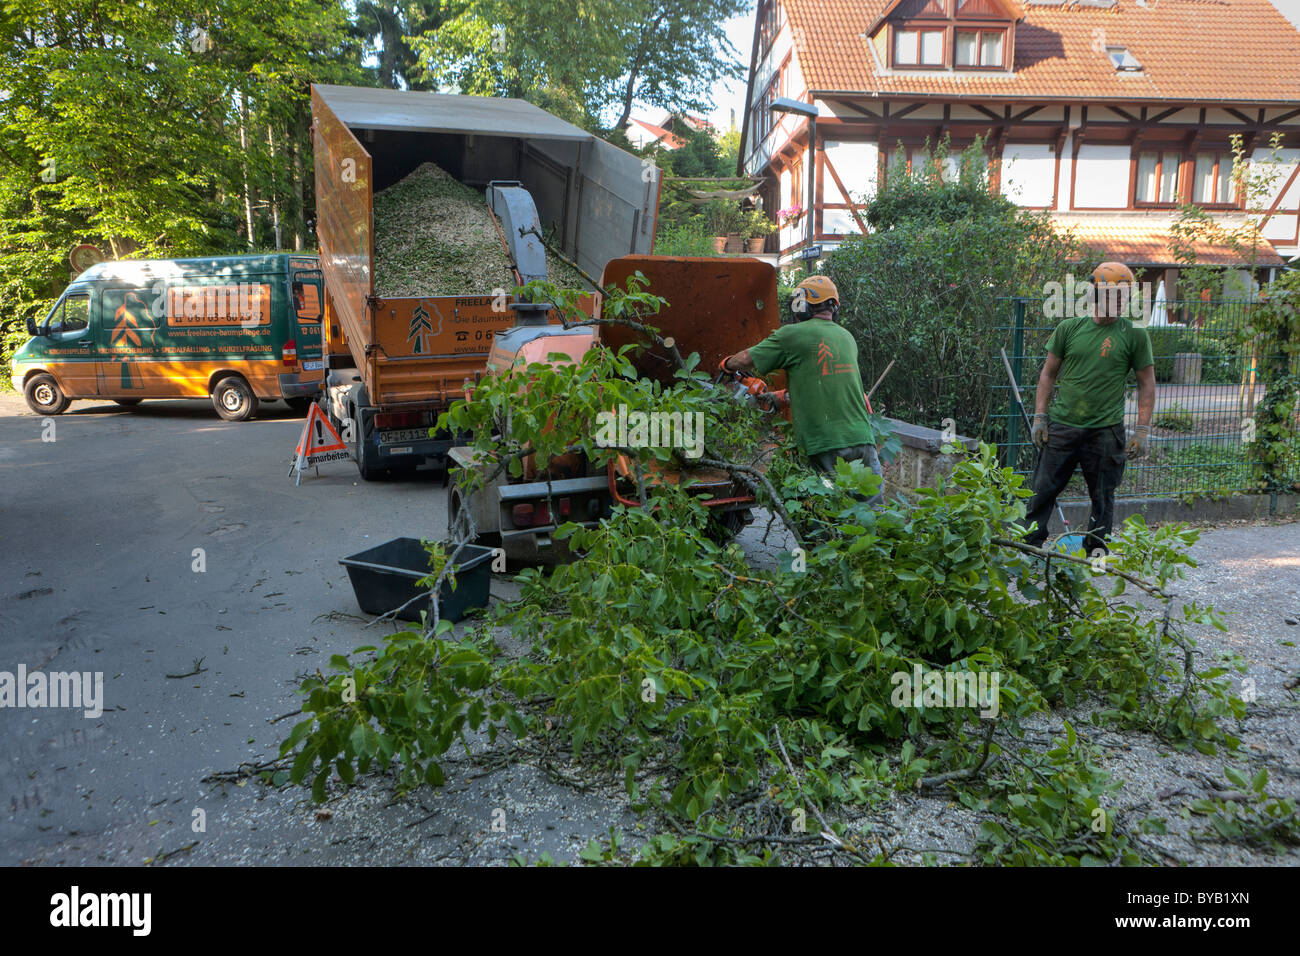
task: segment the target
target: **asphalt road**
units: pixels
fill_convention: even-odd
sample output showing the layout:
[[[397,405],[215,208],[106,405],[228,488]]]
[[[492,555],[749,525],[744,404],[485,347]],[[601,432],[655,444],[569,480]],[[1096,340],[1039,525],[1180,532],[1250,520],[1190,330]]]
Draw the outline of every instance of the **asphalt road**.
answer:
[[[179,801],[178,834],[207,798],[198,781],[207,772],[269,757],[287,722],[272,726],[267,720],[297,708],[294,676],[376,637],[358,621],[321,615],[360,613],[338,558],[400,535],[438,536],[445,528],[443,493],[438,479],[364,484],[349,461],[327,464],[298,487],[285,475],[302,422],[280,403],[264,407],[261,419],[237,424],[219,421],[206,401],[149,402],[128,413],[111,404],[80,402],[55,420],[52,436],[13,393],[0,394],[0,527],[4,528],[0,562],[0,670],[103,672],[105,713],[92,720],[78,710],[0,708],[2,811],[0,815],[0,863],[15,864],[70,839],[92,837],[124,824],[147,826]],[[204,571],[196,571],[196,549],[202,549]]]

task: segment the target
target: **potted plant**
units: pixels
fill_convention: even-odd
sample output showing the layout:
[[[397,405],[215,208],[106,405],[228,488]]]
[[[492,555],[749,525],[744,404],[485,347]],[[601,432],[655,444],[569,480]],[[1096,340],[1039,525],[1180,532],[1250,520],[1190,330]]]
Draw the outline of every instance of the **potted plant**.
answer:
[[[763,251],[767,236],[775,230],[776,226],[766,215],[763,210],[755,208],[745,214],[747,253],[756,254]]]
[[[714,250],[720,254],[726,251],[739,251],[739,235],[736,231],[739,227],[741,214],[737,205],[730,200],[712,200],[705,208],[705,217],[714,240]],[[733,234],[737,249],[731,249]]]
[[[778,211],[777,216],[778,222],[783,226],[792,224],[798,220],[803,211],[800,203],[794,202],[789,206]]]

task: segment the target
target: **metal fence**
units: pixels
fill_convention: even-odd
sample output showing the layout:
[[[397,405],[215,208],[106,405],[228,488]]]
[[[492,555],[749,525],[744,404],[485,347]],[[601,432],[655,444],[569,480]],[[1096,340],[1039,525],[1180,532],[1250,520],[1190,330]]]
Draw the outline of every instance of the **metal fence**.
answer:
[[[1129,461],[1117,497],[1167,497],[1212,496],[1258,489],[1259,475],[1251,460],[1249,442],[1253,440],[1256,409],[1268,388],[1273,356],[1261,353],[1261,345],[1243,340],[1242,331],[1250,327],[1253,301],[1171,301],[1146,320],[1155,362],[1157,393],[1148,455]],[[1034,413],[1034,394],[1051,333],[1063,318],[1060,300],[1008,299],[1009,326],[1003,327],[1005,347],[1031,419]],[[995,392],[988,440],[996,441],[1004,460],[1026,476],[1032,473],[1036,457],[1003,371]],[[1125,405],[1125,426],[1132,430],[1137,420],[1136,384],[1131,375]],[[1281,466],[1289,482],[1300,480],[1300,447],[1293,447]],[[1062,499],[1087,498],[1082,476],[1076,472]]]

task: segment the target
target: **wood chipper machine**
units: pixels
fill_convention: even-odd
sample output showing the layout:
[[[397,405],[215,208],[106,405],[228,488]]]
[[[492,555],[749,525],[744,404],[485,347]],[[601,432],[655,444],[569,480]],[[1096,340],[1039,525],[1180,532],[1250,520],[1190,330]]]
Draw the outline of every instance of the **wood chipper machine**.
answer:
[[[567,548],[553,537],[558,526],[570,522],[591,526],[609,514],[613,506],[640,507],[634,464],[623,455],[600,469],[576,454],[541,465],[529,461],[519,479],[503,473],[488,481],[495,469],[478,460],[472,448],[459,446],[448,453],[455,468],[479,468],[486,482],[464,499],[455,481],[449,487],[448,526],[455,529],[461,508],[470,508],[481,543],[501,547],[509,559],[530,563],[552,563],[569,559]],[[628,255],[607,262],[600,285],[625,288],[628,278],[640,271],[648,281],[647,292],[667,299],[667,305],[648,321],[684,356],[696,351],[702,369],[716,369],[722,358],[758,342],[779,326],[776,269],[760,260],[745,258],[701,258]],[[547,321],[548,304],[515,302],[516,325],[495,338],[486,374],[503,374],[534,362],[579,361],[590,348],[618,349],[633,342],[647,345],[632,360],[639,375],[672,385],[676,366],[668,349],[651,341],[641,330],[615,324],[566,329]],[[755,501],[754,492],[723,469],[696,464],[679,456],[671,468],[646,463],[644,478],[648,487],[690,480],[690,492],[700,498],[724,532],[735,533],[747,523]],[[489,191],[494,211],[513,234],[528,233],[526,198]],[[528,275],[528,245],[517,244],[520,274]],[[718,389],[719,401],[731,400],[729,387]],[[779,374],[771,385],[781,387]]]

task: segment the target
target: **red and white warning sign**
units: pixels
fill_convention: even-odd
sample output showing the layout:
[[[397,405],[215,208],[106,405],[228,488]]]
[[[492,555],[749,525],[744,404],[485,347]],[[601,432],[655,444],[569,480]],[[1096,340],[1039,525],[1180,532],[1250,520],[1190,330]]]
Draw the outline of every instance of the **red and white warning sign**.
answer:
[[[351,457],[343,441],[326,416],[318,403],[313,403],[305,422],[304,429],[295,450],[295,455],[291,470],[297,469],[299,483],[304,468],[315,466],[325,462],[348,459]]]

